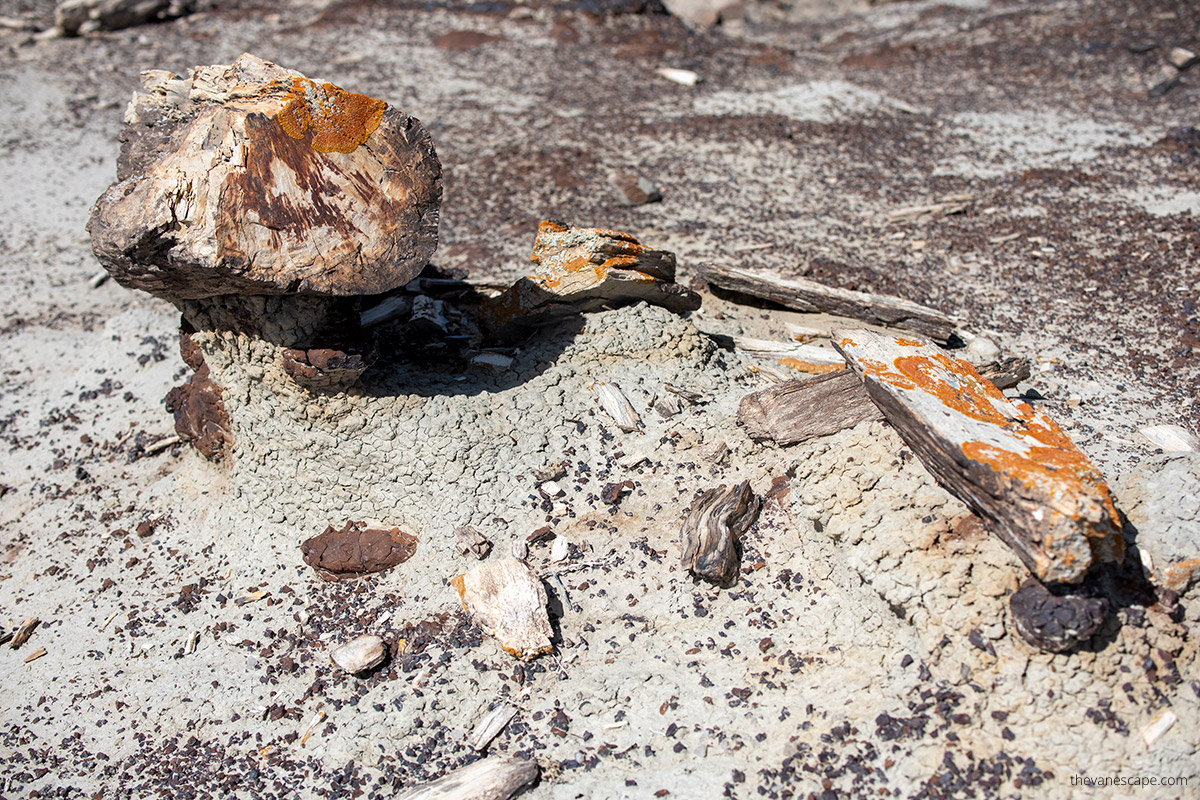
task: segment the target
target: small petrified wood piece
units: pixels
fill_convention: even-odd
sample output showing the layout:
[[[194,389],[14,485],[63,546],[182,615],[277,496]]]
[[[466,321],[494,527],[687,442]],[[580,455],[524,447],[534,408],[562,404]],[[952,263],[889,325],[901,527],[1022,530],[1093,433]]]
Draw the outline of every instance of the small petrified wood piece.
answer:
[[[455,770],[432,782],[407,790],[396,796],[395,800],[507,800],[537,779],[540,772],[536,762],[507,756],[493,756]]]
[[[1028,359],[1017,357],[1008,357],[1000,360],[987,363],[980,366],[977,370],[981,376],[992,383],[999,389],[1007,389],[1015,387],[1021,382],[1029,379],[1031,375],[1031,365]]]
[[[457,591],[464,608],[476,624],[499,642],[505,651],[526,661],[552,650],[552,631],[546,609],[548,598],[541,580],[525,562],[516,558],[508,557],[480,565],[452,579],[451,583]]]
[[[699,578],[724,587],[732,585],[738,576],[741,550],[741,537],[757,519],[761,506],[761,499],[751,490],[748,482],[744,481],[727,490],[725,485],[699,493],[693,501],[691,509],[682,526],[682,564]]]
[[[1017,631],[1026,642],[1044,651],[1061,652],[1071,649],[1094,634],[1103,622],[1109,608],[1108,600],[1098,597],[1089,597],[1077,594],[1054,594],[1038,581],[1029,579],[1010,597],[1010,609]]]
[[[185,79],[157,69],[143,74],[144,92],[136,94],[127,111],[116,181],[95,203],[89,223],[94,254],[119,283],[174,301],[234,294],[310,294],[340,296],[382,293],[409,282],[426,265],[436,246],[442,172],[429,136],[417,120],[379,100],[315,81],[246,53],[232,64],[198,67]]]
[[[849,369],[790,381],[746,395],[739,406],[738,421],[753,439],[770,439],[783,446],[795,444],[813,438],[832,434],[865,421],[882,419],[883,415],[867,393],[859,376]]]
[[[380,636],[370,635],[363,635],[337,648],[330,652],[330,660],[341,669],[350,674],[356,674],[378,667],[386,658],[388,653],[387,648]]]
[[[313,567],[325,581],[334,581],[348,579],[384,570],[404,562],[414,555],[418,544],[417,538],[396,528],[387,530],[366,528],[363,522],[348,521],[340,531],[329,526],[323,533],[302,543],[301,548],[304,562]]]
[[[368,358],[363,354],[327,348],[298,349],[290,348],[282,352],[284,371],[298,383],[310,389],[331,389],[352,386],[370,365]]]
[[[955,323],[950,317],[934,309],[900,298],[832,287],[804,278],[784,280],[725,266],[706,264],[699,267],[700,276],[707,282],[722,289],[771,301],[790,309],[805,312],[824,312],[876,324],[916,331],[943,344],[949,341],[955,330]]]
[[[455,546],[461,555],[469,555],[477,559],[482,559],[486,557],[491,548],[492,544],[485,536],[472,526],[463,526],[456,529],[455,534]]]
[[[642,300],[678,312],[691,311],[700,307],[700,296],[675,282],[675,258],[672,253],[647,247],[628,234],[597,228],[577,228],[558,221],[545,221],[540,224],[531,257],[535,273],[520,279],[499,296],[486,300],[481,309],[484,324],[495,335],[508,335],[560,316],[584,312],[620,303]]]
[[[834,344],[863,379],[869,395],[935,478],[979,515],[995,522],[993,527],[1040,581],[1051,583],[1080,583],[1093,563],[1123,561],[1124,545],[1117,513],[1104,478],[1051,419],[1024,402],[1008,399],[965,361],[955,359],[929,342],[883,335],[867,330],[835,331]]]
[[[200,350],[192,340],[192,332],[185,321],[180,336],[180,350],[183,360],[194,372],[185,383],[170,390],[165,399],[165,406],[173,413],[175,430],[180,439],[189,442],[209,461],[220,461],[231,447],[233,442],[229,417],[224,404],[222,388],[211,379],[210,370]]]

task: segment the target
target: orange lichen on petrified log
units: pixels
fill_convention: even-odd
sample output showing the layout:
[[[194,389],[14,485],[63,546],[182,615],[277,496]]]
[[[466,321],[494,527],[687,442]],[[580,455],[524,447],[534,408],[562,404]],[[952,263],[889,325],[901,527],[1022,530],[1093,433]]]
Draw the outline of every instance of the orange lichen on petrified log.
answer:
[[[386,102],[365,95],[349,92],[329,83],[318,83],[304,77],[296,76],[291,79],[292,86],[284,105],[279,111],[278,119],[285,132],[294,139],[303,139],[308,135],[311,147],[318,152],[351,152],[366,141],[370,134],[378,128],[387,106]]]
[[[966,362],[952,357],[931,343],[910,339],[899,339],[863,330],[837,334],[834,341],[852,367],[861,374],[871,396],[937,479],[976,511],[996,522],[999,532],[1043,582],[1078,582],[1094,562],[1123,560],[1124,543],[1109,489],[1099,471],[1050,418],[1023,401],[1011,400]]]

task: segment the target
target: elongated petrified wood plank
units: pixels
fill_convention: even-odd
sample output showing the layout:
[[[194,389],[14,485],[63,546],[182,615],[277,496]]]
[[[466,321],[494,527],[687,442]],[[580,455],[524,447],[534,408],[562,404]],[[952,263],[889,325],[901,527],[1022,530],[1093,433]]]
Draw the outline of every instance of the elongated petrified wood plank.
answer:
[[[746,395],[741,402],[737,419],[753,439],[770,439],[784,446],[831,434],[865,421],[882,419],[883,415],[868,394],[859,375],[849,369],[811,377],[793,380]]]
[[[801,312],[824,312],[876,324],[916,331],[943,344],[949,341],[955,330],[955,322],[948,316],[934,309],[900,298],[832,287],[802,278],[783,280],[721,265],[705,264],[698,268],[701,277],[707,282],[720,288],[768,300]]]
[[[1080,583],[1092,563],[1123,560],[1124,550],[1117,513],[1102,476],[1053,421],[1024,402],[1009,400],[965,361],[955,359],[930,342],[881,335],[867,330],[835,330],[833,343],[861,376],[869,395],[937,480],[979,514],[996,522],[994,528],[1041,581],[1052,583]]]
[[[513,757],[494,756],[455,770],[432,782],[406,791],[397,796],[395,800],[506,800],[538,778],[539,770],[537,763]]]

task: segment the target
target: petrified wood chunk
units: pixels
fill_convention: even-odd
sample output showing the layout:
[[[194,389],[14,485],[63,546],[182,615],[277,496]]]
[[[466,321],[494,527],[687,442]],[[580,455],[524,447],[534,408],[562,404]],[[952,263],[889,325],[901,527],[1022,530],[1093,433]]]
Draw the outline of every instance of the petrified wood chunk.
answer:
[[[463,555],[470,555],[477,559],[482,559],[486,557],[492,546],[491,542],[481,533],[472,526],[463,526],[456,529],[455,534],[455,548]]]
[[[116,182],[96,201],[89,224],[94,253],[118,282],[174,301],[237,293],[351,295],[383,293],[414,278],[435,250],[442,173],[430,138],[417,120],[378,100],[312,80],[247,54],[230,64],[198,67],[185,79],[160,70],[143,73],[144,92],[136,95],[128,110]]]
[[[387,656],[387,649],[383,641],[379,636],[371,635],[363,635],[331,651],[330,660],[343,670],[351,674],[356,674],[373,668],[384,662]]]
[[[955,323],[950,317],[934,309],[900,298],[832,287],[804,278],[784,280],[725,266],[706,264],[699,267],[700,276],[709,283],[723,289],[772,301],[790,309],[805,312],[824,312],[876,324],[912,330],[927,336],[940,343],[946,343],[954,333]]]
[[[326,348],[298,349],[285,349],[282,354],[284,371],[298,383],[312,389],[334,389],[353,385],[370,365],[368,357],[361,353],[349,353],[341,350]]]
[[[486,301],[481,308],[484,323],[494,334],[504,335],[520,330],[521,326],[538,324],[557,316],[593,310],[621,302],[642,300],[680,313],[700,308],[701,299],[697,294],[675,283],[675,258],[672,253],[646,247],[627,234],[598,228],[575,228],[559,221],[544,221],[539,226],[531,259],[535,265],[534,274],[520,279],[499,296]]]
[[[871,397],[937,480],[979,514],[994,521],[996,530],[1041,582],[1080,583],[1093,563],[1122,561],[1124,544],[1110,492],[1101,475],[1053,421],[1024,402],[1009,400],[967,362],[953,358],[927,341],[892,337],[865,330],[835,331],[834,343],[861,376]]]
[[[540,773],[536,762],[508,756],[493,756],[455,770],[432,782],[407,790],[396,796],[395,800],[507,800],[535,781]]]
[[[209,366],[205,363],[203,355],[191,338],[192,332],[185,323],[180,335],[180,351],[184,362],[195,371],[184,384],[170,390],[165,399],[166,408],[173,413],[176,433],[183,440],[189,442],[209,461],[220,461],[232,445],[231,425],[222,397],[222,388],[211,379]]]
[[[304,562],[313,567],[326,582],[347,579],[384,570],[404,562],[415,554],[418,542],[415,537],[396,528],[388,530],[366,528],[363,522],[348,521],[343,529],[337,530],[330,526],[321,534],[302,543],[301,548]]]
[[[546,611],[547,595],[541,580],[524,561],[510,557],[480,565],[452,579],[451,583],[456,589],[464,608],[476,623],[499,642],[505,651],[525,661],[552,650],[551,638],[553,634]]]
[[[1061,652],[1070,649],[1093,635],[1103,622],[1109,607],[1107,599],[1073,594],[1055,595],[1037,580],[1028,580],[1010,597],[1010,608],[1017,631],[1026,642],[1042,650],[1053,652]]]
[[[882,419],[882,414],[867,393],[859,376],[849,369],[822,375],[793,380],[746,395],[739,404],[738,421],[753,439],[770,439],[784,446],[831,434],[865,421]]]
[[[727,490],[724,484],[696,495],[682,527],[682,564],[698,577],[715,584],[726,587],[732,585],[738,576],[741,549],[740,538],[757,519],[761,506],[761,499],[751,490],[748,482],[744,481]]]

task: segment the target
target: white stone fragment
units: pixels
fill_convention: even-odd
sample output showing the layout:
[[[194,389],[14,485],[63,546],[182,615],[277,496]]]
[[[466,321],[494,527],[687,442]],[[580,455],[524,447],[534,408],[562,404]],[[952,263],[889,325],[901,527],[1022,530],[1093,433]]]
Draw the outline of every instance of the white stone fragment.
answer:
[[[552,542],[550,553],[550,562],[558,562],[566,560],[569,556],[570,552],[570,543],[568,539],[563,536],[559,535]]]
[[[666,67],[655,70],[657,75],[669,81],[679,84],[689,86],[696,85],[701,79],[697,72],[689,70]]]
[[[1176,714],[1169,710],[1164,710],[1154,717],[1152,721],[1146,726],[1141,731],[1143,739],[1148,747],[1153,746],[1158,739],[1168,732],[1178,719]]]
[[[374,635],[364,635],[330,652],[330,658],[333,663],[348,673],[355,674],[371,669],[381,664],[386,657],[387,650],[382,639]]]
[[[1174,425],[1148,426],[1140,430],[1142,436],[1156,446],[1167,452],[1189,452],[1200,451],[1200,439],[1182,427]]]
[[[539,488],[547,496],[551,498],[561,497],[566,493],[555,481],[545,481]]]

